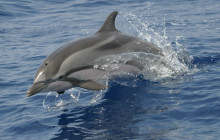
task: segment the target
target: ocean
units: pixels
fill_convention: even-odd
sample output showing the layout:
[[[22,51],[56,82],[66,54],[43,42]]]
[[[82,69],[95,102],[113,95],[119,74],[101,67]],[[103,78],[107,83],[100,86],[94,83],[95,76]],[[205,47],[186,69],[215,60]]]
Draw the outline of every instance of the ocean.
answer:
[[[216,0],[174,0],[170,1],[152,0],[114,0],[110,1],[100,0],[41,0],[37,1],[31,0],[0,0],[0,121],[0,140],[7,140],[15,139],[22,140],[123,140],[186,140],[219,140],[220,126],[220,2]],[[141,75],[131,76],[115,79],[108,78],[108,89],[100,91],[91,91],[79,88],[72,88],[63,95],[58,95],[54,92],[37,94],[31,97],[26,97],[27,90],[32,85],[35,74],[39,66],[47,56],[67,42],[91,35],[97,32],[108,15],[115,10],[119,12],[116,20],[116,28],[122,32],[151,42],[164,50],[165,55],[162,59],[147,59],[146,55],[129,54],[129,56],[111,57],[111,62],[117,62],[123,59],[134,58],[140,61],[144,68]]]

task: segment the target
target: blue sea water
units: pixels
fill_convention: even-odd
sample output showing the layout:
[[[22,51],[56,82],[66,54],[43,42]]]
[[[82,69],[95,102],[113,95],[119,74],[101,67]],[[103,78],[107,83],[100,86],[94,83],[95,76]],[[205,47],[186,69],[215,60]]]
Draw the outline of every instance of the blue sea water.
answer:
[[[220,11],[220,2],[216,0],[196,0],[188,1],[175,0],[169,1],[153,0],[149,1],[143,0],[114,0],[110,1],[98,0],[66,0],[62,1],[54,0],[41,0],[37,1],[31,0],[0,0],[0,121],[0,140],[18,139],[22,140],[27,139],[35,140],[43,139],[48,140],[79,139],[112,139],[116,140],[125,139],[132,140],[161,139],[165,140],[188,139],[199,140],[203,139],[214,140],[219,139],[220,127]],[[26,91],[31,85],[37,69],[42,62],[47,56],[66,42],[94,34],[102,24],[108,14],[116,10],[120,12],[116,20],[116,27],[122,32],[148,40],[164,49],[169,46],[167,57],[171,52],[174,56],[168,61],[176,73],[162,69],[158,69],[157,74],[148,79],[148,75],[134,79],[121,79],[117,81],[109,81],[109,90],[95,93],[76,88],[70,90],[76,100],[69,96],[57,97],[51,93],[38,94],[31,97],[26,97]]]

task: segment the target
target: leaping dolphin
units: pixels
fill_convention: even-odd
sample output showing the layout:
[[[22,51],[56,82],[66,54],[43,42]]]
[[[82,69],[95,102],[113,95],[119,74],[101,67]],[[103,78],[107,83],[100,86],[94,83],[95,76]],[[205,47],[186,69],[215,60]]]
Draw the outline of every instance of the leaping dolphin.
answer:
[[[105,71],[95,67],[95,61],[100,58],[105,56],[114,55],[125,53],[136,52],[143,52],[150,53],[156,55],[163,56],[162,50],[158,47],[153,44],[131,36],[125,34],[117,30],[115,26],[115,19],[118,13],[116,10],[109,15],[100,29],[94,35],[68,43],[59,48],[46,58],[39,68],[35,76],[32,87],[29,88],[26,95],[29,97],[37,93],[55,91],[60,94],[64,93],[68,89],[75,87],[79,87],[91,90],[97,90],[106,89],[107,86],[99,83],[94,80],[91,75],[101,75]],[[131,71],[140,67],[131,62],[125,64],[125,69],[130,69]]]

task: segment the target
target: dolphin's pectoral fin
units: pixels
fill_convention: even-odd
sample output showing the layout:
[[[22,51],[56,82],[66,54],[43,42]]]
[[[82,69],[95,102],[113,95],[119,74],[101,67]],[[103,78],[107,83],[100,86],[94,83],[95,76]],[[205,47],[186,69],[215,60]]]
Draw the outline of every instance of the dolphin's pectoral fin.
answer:
[[[107,88],[107,86],[96,82],[91,80],[92,81],[83,82],[78,84],[79,87],[91,90],[102,90]]]
[[[71,83],[72,83],[72,85],[80,87],[85,89],[94,90],[102,90],[107,88],[107,86],[96,82],[91,80],[81,80],[74,78],[66,78],[65,80]]]

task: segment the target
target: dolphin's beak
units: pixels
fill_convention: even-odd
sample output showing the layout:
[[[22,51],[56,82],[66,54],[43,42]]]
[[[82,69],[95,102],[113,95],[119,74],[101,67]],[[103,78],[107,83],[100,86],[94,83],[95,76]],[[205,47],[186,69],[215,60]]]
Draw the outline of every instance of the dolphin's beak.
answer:
[[[36,94],[41,92],[47,85],[46,83],[35,83],[37,84],[33,84],[32,87],[29,88],[27,92],[26,96],[29,97]]]

